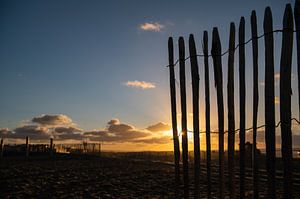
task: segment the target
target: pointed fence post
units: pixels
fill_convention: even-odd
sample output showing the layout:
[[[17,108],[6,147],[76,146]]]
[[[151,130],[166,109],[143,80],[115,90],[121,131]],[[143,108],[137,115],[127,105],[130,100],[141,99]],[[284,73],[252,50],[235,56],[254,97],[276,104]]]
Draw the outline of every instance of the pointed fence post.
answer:
[[[209,79],[209,72],[208,53],[208,32],[204,30],[203,39],[203,50],[204,56],[205,84],[205,101],[206,125],[206,155],[207,183],[207,195],[208,199],[212,198],[211,197],[211,150],[210,131],[210,98]]]
[[[171,107],[172,123],[173,137],[174,153],[175,173],[175,184],[176,192],[177,192],[179,184],[180,184],[180,167],[179,163],[180,159],[180,154],[179,143],[177,125],[177,120],[176,101],[176,89],[175,82],[174,63],[174,55],[173,42],[173,38],[169,37],[168,43],[169,61],[169,65],[170,83],[170,87]]]
[[[224,199],[224,112],[223,91],[223,86],[222,69],[221,48],[221,44],[219,36],[218,29],[215,27],[213,30],[212,48],[211,52],[213,60],[214,70],[215,84],[217,92],[218,117],[218,121],[219,141],[219,193],[220,199]]]
[[[292,61],[293,39],[293,16],[291,4],[287,4],[285,10],[283,21],[283,27],[282,44],[280,66],[280,108],[281,130],[282,147],[281,149],[283,161],[284,171],[284,198],[293,198],[292,167],[292,142],[291,119],[291,97],[292,93],[291,84],[291,67]]]
[[[257,23],[256,12],[252,10],[251,19],[251,24],[252,42],[253,62],[253,114],[253,139],[252,156],[253,186],[253,198],[256,198],[255,199],[259,197],[259,188],[258,190],[259,184],[258,166],[257,153],[257,146],[256,142],[257,132],[257,122],[258,102],[258,84],[257,80],[258,62],[258,48],[257,27]]]
[[[234,154],[235,134],[235,130],[234,99],[234,64],[235,42],[235,27],[234,23],[231,23],[230,26],[229,47],[228,68],[228,79],[227,90],[228,118],[228,166],[229,184],[229,188],[230,198],[235,198],[235,182],[234,161]]]
[[[190,59],[191,67],[192,83],[193,113],[193,121],[194,149],[194,198],[200,198],[200,180],[199,182],[200,174],[200,147],[199,126],[199,75],[197,57],[196,47],[195,45],[194,36],[191,34],[189,37],[189,43]]]
[[[240,129],[239,134],[240,144],[239,148],[240,168],[240,197],[241,199],[245,198],[245,89],[246,91],[245,82],[245,30],[245,21],[244,17],[241,17],[239,27],[239,86],[240,108]]]
[[[273,32],[273,26],[272,13],[270,7],[265,8],[264,23],[264,30],[265,38],[264,36],[265,44],[265,121],[266,125],[265,130],[266,154],[266,165],[268,180],[268,198],[276,198],[275,182],[276,178],[275,177],[276,173],[275,172],[275,163],[276,159],[275,152],[275,109],[275,104],[274,100],[275,96],[274,91],[274,40],[272,30]]]
[[[30,148],[29,143],[29,138],[30,137],[26,136],[26,146],[25,151],[26,149],[25,154],[27,159],[29,156],[29,149],[30,151],[29,146]]]
[[[182,149],[183,169],[184,190],[184,198],[188,198],[189,196],[189,186],[188,157],[188,147],[187,126],[187,121],[186,100],[186,93],[185,72],[185,48],[184,41],[183,37],[179,37],[179,57],[180,77],[180,88],[181,100],[181,104],[182,126]]]

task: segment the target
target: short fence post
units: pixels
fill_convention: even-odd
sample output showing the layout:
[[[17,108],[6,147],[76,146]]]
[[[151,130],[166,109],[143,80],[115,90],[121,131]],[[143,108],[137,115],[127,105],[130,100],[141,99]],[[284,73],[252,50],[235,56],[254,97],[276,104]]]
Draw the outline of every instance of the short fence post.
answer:
[[[280,66],[280,111],[281,127],[282,149],[281,147],[284,169],[284,198],[293,198],[292,167],[292,142],[291,119],[291,96],[292,92],[291,85],[291,67],[292,61],[293,39],[293,16],[291,4],[287,4],[285,10],[283,22],[283,27],[282,44]]]
[[[192,80],[193,112],[193,122],[194,150],[194,198],[199,198],[200,196],[200,179],[199,181],[200,175],[200,146],[199,125],[199,75],[197,57],[196,47],[195,45],[194,36],[191,34],[189,37],[189,48],[190,54],[191,70]]]
[[[3,138],[1,138],[0,147],[0,159],[4,158],[3,157],[4,147],[4,142]]]
[[[30,148],[29,143],[29,138],[30,137],[26,136],[26,146],[25,151],[26,149],[25,154],[27,159],[29,156],[29,149],[30,151],[29,146]]]
[[[54,152],[53,143],[53,138],[50,138],[50,156],[52,157]]]
[[[273,24],[272,15],[270,7],[267,7],[265,10],[264,22],[265,46],[265,125],[266,123],[265,132],[266,154],[266,166],[268,178],[268,198],[276,198],[275,182],[276,178],[275,162],[276,164],[275,143],[275,104],[274,100],[275,96],[274,91],[274,40],[272,30],[273,32]]]
[[[228,168],[229,182],[229,186],[230,198],[235,198],[235,182],[234,161],[234,155],[235,133],[235,125],[234,104],[234,64],[235,42],[235,27],[234,23],[231,23],[230,26],[229,46],[228,67],[228,77],[227,90],[228,118]]]
[[[212,48],[211,52],[213,59],[215,83],[216,88],[217,92],[218,117],[219,141],[219,184],[220,188],[219,193],[220,195],[220,199],[224,199],[224,113],[223,92],[223,86],[222,69],[221,48],[221,44],[219,36],[218,29],[215,27],[213,30]]]
[[[207,163],[206,167],[207,171],[207,195],[208,199],[212,198],[211,197],[211,150],[210,131],[210,98],[209,79],[209,72],[208,53],[208,32],[206,31],[204,31],[203,40],[203,49],[204,57],[205,77],[205,99],[206,125],[206,159]]]
[[[188,157],[188,147],[187,126],[187,121],[186,100],[186,93],[185,72],[185,48],[184,41],[183,37],[179,37],[179,57],[180,77],[180,84],[181,104],[182,125],[182,152],[184,181],[184,198],[188,198],[189,196],[189,186]]]
[[[175,183],[176,189],[175,191],[177,192],[179,187],[180,181],[180,152],[178,135],[177,124],[177,120],[176,101],[176,91],[175,82],[174,63],[174,55],[173,42],[173,38],[169,37],[168,43],[169,63],[170,83],[170,89],[171,105],[172,125],[173,135],[174,153],[175,173]]]
[[[99,149],[99,154],[101,157],[101,145],[100,141],[98,145]]]

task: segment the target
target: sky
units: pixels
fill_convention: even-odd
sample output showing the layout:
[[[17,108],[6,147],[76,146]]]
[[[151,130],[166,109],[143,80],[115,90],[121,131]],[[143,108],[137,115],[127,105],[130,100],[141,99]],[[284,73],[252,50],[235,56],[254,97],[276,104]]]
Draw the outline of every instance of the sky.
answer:
[[[37,133],[45,138],[56,136],[58,140],[65,140],[70,137],[79,139],[101,140],[107,142],[107,149],[126,150],[151,150],[172,149],[170,125],[171,121],[169,89],[168,62],[167,41],[171,35],[175,42],[175,57],[178,57],[177,40],[180,35],[187,41],[189,34],[194,34],[198,51],[201,53],[201,39],[205,30],[209,31],[209,42],[213,27],[218,27],[224,52],[228,47],[229,29],[230,22],[235,22],[237,31],[241,15],[246,19],[246,39],[250,38],[250,17],[252,9],[257,11],[259,35],[263,33],[262,25],[265,6],[270,6],[273,13],[274,29],[281,29],[282,18],[286,2],[294,4],[294,1],[282,1],[260,0],[244,1],[232,0],[226,1],[216,0],[202,1],[190,0],[186,1],[130,0],[90,1],[76,0],[31,0],[25,1],[5,0],[0,2],[0,90],[2,94],[0,100],[0,127],[2,135],[10,133],[17,138],[21,138],[15,134]],[[263,40],[259,40],[259,65],[260,97],[258,124],[264,124],[264,87]],[[203,60],[199,57],[200,83],[200,128],[205,129]],[[279,70],[281,34],[275,34],[275,62],[276,96],[279,97]],[[214,80],[212,71],[210,75],[212,129],[217,128]],[[293,55],[293,73],[292,78],[293,94],[292,98],[293,116],[298,117],[296,82],[296,59]],[[189,129],[192,129],[191,85],[189,63],[187,62],[187,78]],[[247,75],[247,117],[252,119],[252,76]],[[246,46],[246,73],[252,75],[251,45]],[[238,104],[238,63],[236,58],[235,63],[235,99]],[[226,91],[227,57],[223,57],[224,91]],[[279,102],[276,97],[276,119],[279,120]],[[236,126],[238,126],[238,106],[236,106]],[[178,99],[178,120],[180,121],[180,108]],[[247,126],[251,126],[252,120],[248,119]],[[223,101],[226,108],[226,93]],[[158,128],[150,130],[152,126]],[[225,107],[225,118],[227,114]]]

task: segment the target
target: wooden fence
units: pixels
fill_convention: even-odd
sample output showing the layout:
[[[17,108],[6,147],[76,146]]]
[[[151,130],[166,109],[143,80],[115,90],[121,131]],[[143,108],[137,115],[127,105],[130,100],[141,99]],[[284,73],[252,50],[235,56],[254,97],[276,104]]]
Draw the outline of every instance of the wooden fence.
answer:
[[[52,157],[55,153],[60,153],[81,154],[87,154],[100,155],[101,153],[101,143],[90,142],[84,141],[81,143],[54,143],[54,139],[50,137],[50,141],[49,144],[41,143],[30,143],[30,138],[27,136],[25,139],[25,144],[17,143],[19,144],[5,144],[3,138],[1,138],[0,143],[0,159],[2,159],[4,154],[4,153],[9,154],[25,154],[25,158],[29,158],[30,154],[48,154]]]
[[[283,194],[282,198],[294,198],[293,192],[292,141],[291,120],[299,121],[291,116],[291,74],[294,34],[296,35],[297,53],[299,116],[300,113],[300,0],[296,0],[293,14],[292,5],[286,4],[283,20],[283,28],[279,30],[273,30],[272,12],[268,6],[265,10],[263,25],[264,33],[258,37],[257,18],[254,10],[251,14],[251,39],[245,42],[245,18],[241,17],[238,30],[238,45],[235,44],[236,27],[234,23],[230,23],[229,49],[223,53],[219,35],[218,28],[213,28],[211,54],[208,53],[208,32],[204,31],[202,42],[203,54],[197,54],[194,36],[189,35],[189,55],[186,59],[184,38],[180,36],[178,41],[179,49],[179,59],[174,62],[173,38],[171,36],[168,41],[169,59],[171,105],[174,149],[175,171],[175,179],[178,189],[180,182],[180,156],[179,135],[177,129],[176,94],[176,83],[174,68],[179,63],[180,86],[182,151],[183,173],[183,182],[184,198],[189,198],[189,171],[188,154],[186,88],[185,61],[190,60],[192,84],[193,128],[194,154],[194,183],[193,192],[194,198],[200,198],[200,133],[206,134],[206,168],[207,198],[212,198],[211,161],[211,133],[217,133],[219,154],[218,167],[218,190],[219,198],[225,198],[225,186],[224,169],[224,134],[228,132],[228,156],[228,191],[230,198],[245,198],[245,160],[245,135],[248,130],[252,130],[253,135],[252,146],[252,198],[259,198],[260,193],[259,180],[260,175],[259,170],[257,143],[257,128],[264,128],[265,134],[266,161],[268,198],[276,198],[276,159],[275,130],[280,124],[282,141],[281,146],[283,165]],[[246,96],[247,90],[245,84],[245,45],[252,42],[253,84],[253,110],[252,127],[246,130]],[[258,59],[259,52],[258,43],[259,38],[264,38],[265,49],[264,53],[265,87],[265,125],[257,127],[259,94],[258,89],[258,74],[259,68]],[[276,31],[282,33],[282,41],[280,63],[280,122],[276,125],[275,121],[274,66],[274,40],[273,35]],[[218,124],[218,132],[210,132],[210,99],[209,76],[209,57],[212,57],[216,92]],[[204,132],[199,131],[199,84],[198,57],[204,57],[205,107],[206,127]],[[239,70],[239,129],[235,129],[234,74],[235,50],[238,50]],[[228,130],[224,131],[224,111],[222,58],[228,55],[227,99],[228,119]],[[235,133],[239,133],[239,175],[237,180],[235,174]],[[234,188],[239,181],[239,191]]]

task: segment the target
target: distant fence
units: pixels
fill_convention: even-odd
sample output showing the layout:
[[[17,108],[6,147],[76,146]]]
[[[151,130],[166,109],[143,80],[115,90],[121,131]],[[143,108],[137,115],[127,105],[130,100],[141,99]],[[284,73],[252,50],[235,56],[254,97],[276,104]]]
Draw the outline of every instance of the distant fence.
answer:
[[[50,154],[51,157],[54,153],[60,153],[81,154],[96,154],[100,155],[101,153],[101,143],[96,143],[84,141],[81,143],[59,143],[55,144],[53,139],[52,138],[49,140],[49,144],[34,143],[30,143],[30,138],[26,137],[25,141],[24,139],[24,144],[19,143],[17,144],[6,144],[4,143],[4,139],[1,139],[0,144],[0,158],[2,158],[4,153],[11,154],[20,154],[20,153],[24,154],[27,158],[32,154]]]
[[[203,54],[197,54],[194,37],[191,33],[189,40],[189,56],[185,58],[185,49],[184,38],[180,37],[178,41],[179,51],[179,59],[174,62],[174,53],[173,40],[171,36],[168,42],[171,104],[175,168],[175,179],[178,186],[180,179],[180,169],[179,164],[180,160],[179,135],[177,129],[176,96],[176,82],[174,68],[179,63],[180,85],[181,117],[182,152],[184,193],[185,198],[189,197],[188,153],[186,91],[185,61],[190,60],[192,81],[193,127],[194,155],[194,198],[200,198],[200,180],[200,133],[206,133],[206,153],[207,197],[211,199],[211,153],[210,126],[210,99],[209,76],[209,56],[213,62],[215,85],[217,96],[218,126],[218,136],[219,164],[219,198],[225,198],[224,161],[224,134],[228,132],[228,189],[230,198],[237,198],[235,187],[236,182],[235,171],[235,133],[239,133],[239,198],[245,198],[245,140],[246,126],[245,101],[247,92],[245,84],[245,45],[252,42],[253,80],[253,116],[251,129],[253,133],[252,148],[252,169],[253,181],[252,186],[253,198],[259,198],[259,170],[257,146],[257,128],[265,128],[266,164],[267,176],[268,198],[276,198],[276,159],[275,128],[281,126],[281,150],[283,162],[283,198],[293,198],[292,141],[291,121],[295,120],[299,125],[299,120],[291,117],[291,74],[293,46],[293,38],[295,32],[297,45],[297,57],[299,105],[300,108],[300,1],[296,0],[293,16],[292,6],[287,3],[284,14],[282,30],[273,30],[272,12],[268,6],[265,10],[263,25],[264,33],[258,37],[256,12],[252,10],[251,19],[251,39],[245,42],[245,19],[241,16],[238,32],[238,42],[236,46],[235,37],[236,32],[234,23],[230,23],[229,48],[226,52],[222,53],[221,44],[217,27],[213,28],[211,54],[208,53],[208,32],[204,31],[202,42],[203,48]],[[258,38],[264,38],[265,49],[264,53],[265,67],[265,125],[258,127],[257,124],[259,95],[258,90]],[[274,66],[274,40],[273,35],[276,31],[282,33],[282,40],[280,64],[280,123],[276,125],[275,121]],[[197,57],[204,57],[205,99],[206,131],[199,132],[199,80],[198,61]],[[238,50],[239,70],[239,122],[239,129],[235,129],[234,76],[234,62],[236,49]],[[223,74],[222,69],[222,58],[228,54],[227,100],[228,116],[228,131],[224,130]]]

